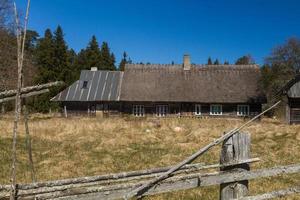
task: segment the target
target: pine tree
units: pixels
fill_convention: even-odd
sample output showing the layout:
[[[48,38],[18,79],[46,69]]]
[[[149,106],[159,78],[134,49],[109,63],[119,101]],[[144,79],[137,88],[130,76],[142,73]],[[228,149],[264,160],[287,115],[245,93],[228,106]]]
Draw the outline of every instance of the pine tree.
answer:
[[[208,59],[207,65],[212,65],[212,63],[213,65],[212,60],[210,56]]]
[[[101,48],[101,62],[100,69],[103,70],[116,70],[115,65],[115,60],[114,55],[110,53],[110,50],[107,43],[105,42],[103,42]]]
[[[97,41],[96,36],[93,35],[86,49],[81,52],[81,57],[84,64],[85,65],[81,67],[84,69],[88,69],[88,70],[92,68],[93,67],[101,68],[101,53],[98,42]]]
[[[43,38],[39,39],[35,52],[35,60],[38,67],[38,73],[36,77],[36,83],[47,83],[53,81],[64,81],[67,85],[71,84],[74,79],[73,69],[71,63],[71,55],[75,56],[73,51],[73,53],[69,51],[65,41],[62,29],[59,25],[56,30],[53,36],[49,28],[46,30]],[[46,112],[50,109],[57,109],[59,108],[57,103],[50,102],[49,99],[65,88],[61,87],[57,88],[53,88],[50,92],[35,98],[33,105],[34,109],[40,112]]]
[[[71,69],[69,81],[72,83],[77,80],[78,80],[79,76],[79,73],[77,69],[76,63],[77,59],[77,55],[75,51],[73,50],[75,49],[72,49],[68,50],[68,57],[69,61],[68,61],[71,67]]]
[[[226,61],[225,60],[224,65],[229,65],[229,63],[230,62]]]
[[[54,33],[53,41],[54,45],[54,57],[53,59],[54,63],[53,68],[55,73],[57,77],[55,78],[58,80],[64,81],[65,83],[70,84],[71,83],[71,79],[70,74],[72,71],[72,67],[70,64],[69,59],[68,48],[64,39],[64,36],[62,28],[59,25]]]
[[[217,58],[214,63],[214,65],[219,65],[219,62]]]
[[[123,57],[119,65],[119,69],[120,71],[124,71],[125,70],[125,66],[127,62],[127,54],[125,51],[123,54]]]
[[[54,63],[54,39],[52,33],[50,29],[47,29],[45,32],[44,37],[39,39],[37,43],[37,48],[36,46],[34,57],[35,57],[35,61],[38,67],[38,72],[36,76],[35,82],[38,84],[51,82],[56,80],[56,74],[53,69]],[[31,106],[35,110],[39,112],[46,112],[52,107],[50,101],[48,100],[52,97],[49,95],[55,95],[53,91],[52,90],[51,94],[48,93],[35,97],[33,101]]]
[[[111,53],[110,60],[110,64],[109,65],[111,69],[109,70],[116,70],[115,63],[115,57],[114,53]]]
[[[54,65],[53,61],[54,53],[54,48],[53,37],[52,33],[50,29],[47,29],[45,32],[44,37],[40,39],[37,43],[37,46],[35,52],[35,61],[38,67],[38,73],[36,77],[35,82],[38,84],[47,83],[53,81],[56,79],[55,74],[52,68]]]

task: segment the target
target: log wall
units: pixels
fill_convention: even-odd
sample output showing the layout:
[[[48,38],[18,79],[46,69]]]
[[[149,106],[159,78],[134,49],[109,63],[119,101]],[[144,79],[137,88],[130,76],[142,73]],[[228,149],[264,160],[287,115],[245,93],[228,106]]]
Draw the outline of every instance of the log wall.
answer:
[[[249,115],[254,116],[261,112],[262,108],[261,104],[247,104],[243,103],[237,104],[218,104],[222,106],[222,115],[210,115],[210,104],[197,103],[184,103],[164,102],[64,102],[62,105],[67,107],[68,116],[76,115],[103,116],[110,116],[115,115],[119,116],[123,114],[124,115],[133,115],[133,105],[143,105],[145,110],[144,117],[157,117],[156,108],[157,105],[167,105],[167,115],[165,116],[172,117],[192,117],[190,116],[199,117],[242,117],[237,115],[237,105],[249,105],[250,111]],[[201,115],[195,115],[195,104],[201,104]]]

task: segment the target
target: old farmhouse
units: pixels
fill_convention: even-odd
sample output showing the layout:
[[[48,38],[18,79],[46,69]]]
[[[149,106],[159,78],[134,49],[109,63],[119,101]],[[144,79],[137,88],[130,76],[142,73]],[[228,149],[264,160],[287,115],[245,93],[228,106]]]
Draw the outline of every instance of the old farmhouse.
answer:
[[[99,71],[95,68],[81,71],[80,79],[53,98],[52,101],[62,102],[64,112],[65,116],[77,114],[100,115],[132,115],[137,117],[152,116],[162,117],[169,116],[232,116],[230,117],[248,116],[258,114],[262,109],[262,104],[267,101],[257,85],[260,77],[260,71],[258,65],[197,65],[191,64],[189,56],[184,56],[184,60],[183,64],[166,65],[159,65],[127,64],[124,72],[118,71]]]

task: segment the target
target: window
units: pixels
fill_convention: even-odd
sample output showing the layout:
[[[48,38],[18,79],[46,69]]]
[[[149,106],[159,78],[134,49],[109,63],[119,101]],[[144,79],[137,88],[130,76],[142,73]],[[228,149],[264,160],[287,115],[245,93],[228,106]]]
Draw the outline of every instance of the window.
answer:
[[[83,84],[82,88],[85,89],[86,89],[88,85],[88,81],[84,81]]]
[[[218,105],[214,104],[216,105],[211,105],[210,108],[210,115],[222,115],[222,105]]]
[[[156,115],[159,117],[165,117],[167,115],[168,109],[168,105],[157,105],[156,108]]]
[[[104,113],[108,113],[109,111],[109,106],[106,102],[104,105],[103,103],[103,111]]]
[[[91,105],[90,108],[90,113],[95,113],[96,111],[95,107],[96,109],[95,105]]]
[[[201,105],[200,104],[196,104],[195,107],[195,113],[193,114],[197,115],[201,115]]]
[[[249,115],[249,110],[250,112],[249,105],[238,105],[237,108],[237,115],[240,116],[245,116]]]
[[[143,117],[145,113],[144,105],[133,105],[133,115],[137,117]]]

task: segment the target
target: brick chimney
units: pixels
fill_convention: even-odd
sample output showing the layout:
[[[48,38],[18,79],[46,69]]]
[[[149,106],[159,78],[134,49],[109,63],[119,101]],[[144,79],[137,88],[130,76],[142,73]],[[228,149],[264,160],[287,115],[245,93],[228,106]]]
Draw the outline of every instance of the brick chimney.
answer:
[[[190,70],[191,68],[190,56],[187,54],[185,54],[183,58],[183,69],[186,70]]]
[[[91,67],[91,71],[97,71],[98,70],[97,67]]]

